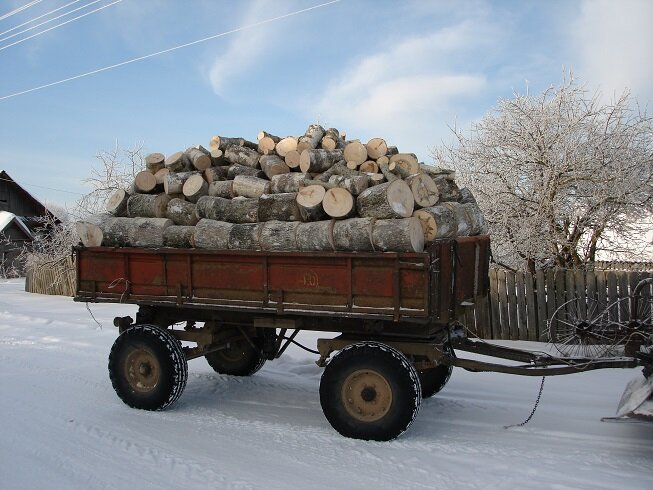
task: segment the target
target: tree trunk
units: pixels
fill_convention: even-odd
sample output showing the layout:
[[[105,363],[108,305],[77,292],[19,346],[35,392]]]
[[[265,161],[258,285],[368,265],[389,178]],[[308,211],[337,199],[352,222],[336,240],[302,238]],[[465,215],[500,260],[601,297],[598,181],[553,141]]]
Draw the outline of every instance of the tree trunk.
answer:
[[[271,180],[274,175],[276,175],[291,172],[289,167],[282,158],[276,155],[264,155],[260,157],[259,162],[262,171],[263,171],[267,178]]]
[[[165,156],[161,153],[151,153],[145,157],[145,164],[147,171],[153,174],[165,167]]]
[[[112,193],[108,200],[106,204],[106,211],[110,214],[114,216],[127,216],[127,202],[129,198],[129,194],[123,189],[118,189]]]
[[[190,176],[186,181],[183,186],[182,191],[184,196],[191,202],[195,203],[201,197],[208,194],[208,183],[206,182],[201,174],[196,174]]]
[[[97,224],[79,221],[81,222],[76,222],[75,226],[77,234],[84,247],[98,247],[102,245],[103,237],[103,233],[101,228]]]
[[[424,233],[425,241],[432,241],[436,239],[451,238],[457,236],[458,226],[455,215],[451,209],[440,205],[430,207],[417,210],[412,215],[419,219]]]
[[[165,194],[154,195],[150,194],[134,194],[128,198],[127,205],[127,215],[132,218],[138,217],[147,218],[164,218],[166,215],[166,209],[171,197]]]
[[[99,225],[103,233],[103,246],[130,247],[163,247],[163,231],[174,223],[170,220],[165,218],[146,218],[140,217],[134,218],[116,217],[112,217],[101,220]]]
[[[419,173],[420,169],[419,164],[415,155],[411,153],[398,153],[391,156],[389,162],[390,164],[394,163],[395,165],[400,167],[407,171],[408,175]]]
[[[290,136],[280,140],[276,145],[275,149],[278,156],[285,158],[285,157],[289,151],[297,150],[297,145],[298,143],[297,138]]]
[[[370,187],[358,196],[357,201],[357,208],[360,217],[371,217],[384,219],[389,218],[405,218],[412,215],[414,208],[414,199],[409,186],[401,178],[394,181]]]
[[[260,178],[264,178],[265,174],[261,171],[255,168],[249,167],[244,165],[236,164],[232,164],[228,169],[227,175],[227,179],[234,180],[238,175],[250,176]]]
[[[266,180],[251,176],[241,175],[235,177],[233,185],[233,190],[236,195],[251,198],[259,198],[261,195],[269,193],[270,187],[270,182]]]
[[[181,199],[175,198],[168,203],[166,211],[166,217],[171,220],[172,220],[175,225],[192,226],[198,222],[198,218],[196,212],[196,205],[190,202]]]
[[[234,225],[230,223],[221,221],[217,221],[210,219],[201,219],[195,227],[194,240],[194,247],[206,249],[228,249],[229,238],[231,230]]]
[[[170,172],[181,172],[187,170],[186,166],[187,162],[183,152],[176,152],[166,158],[165,163],[165,167],[169,169]]]
[[[223,181],[215,181],[210,184],[208,190],[208,195],[214,197],[219,197],[228,199],[232,199],[235,195],[233,189],[233,180],[227,180]]]
[[[273,193],[298,192],[300,188],[304,183],[305,181],[309,180],[309,176],[304,173],[291,172],[291,173],[275,175],[271,180],[270,185],[270,191]]]
[[[314,222],[300,223],[297,228],[296,238],[297,244],[297,249],[303,251],[326,251],[335,250],[332,234],[335,221],[330,220],[328,221],[318,221]]]
[[[166,178],[170,171],[168,168],[163,168],[159,170],[154,174],[157,186],[163,186]]]
[[[301,153],[299,166],[301,171],[307,173],[318,173],[326,171],[336,163],[342,159],[343,151],[339,150],[310,149],[312,150],[305,150]]]
[[[343,155],[344,159],[347,163],[354,162],[358,165],[360,165],[365,162],[368,158],[367,150],[365,146],[359,141],[351,141],[353,142],[348,142],[344,148]]]
[[[196,206],[198,219],[206,218],[219,221],[224,221],[232,223],[254,223],[258,221],[258,199],[237,198],[233,199],[226,199],[218,197],[204,196],[198,200]]]
[[[258,215],[258,221],[261,222],[276,220],[281,221],[302,221],[302,216],[296,200],[298,193],[281,193],[277,194],[264,194],[259,198]]]
[[[324,128],[318,124],[311,124],[307,129],[304,135],[299,138],[296,150],[301,154],[304,150],[309,149],[313,149],[317,148],[323,137],[325,133]]]
[[[249,223],[245,224],[234,224],[229,234],[228,247],[231,250],[260,250],[260,236],[264,223]]]
[[[372,239],[375,250],[401,252],[422,252],[424,248],[424,234],[419,219],[412,217],[401,219],[381,219],[375,221],[372,230]]]
[[[298,222],[266,221],[263,225],[260,235],[260,246],[262,250],[269,251],[290,251],[297,250],[296,233]]]
[[[163,232],[163,245],[167,247],[178,248],[190,248],[194,247],[194,240],[195,226],[181,226],[173,225],[167,227]]]
[[[224,152],[224,157],[226,161],[234,164],[238,164],[254,168],[258,168],[259,155],[257,151],[251,149],[246,147],[234,146],[229,146]]]
[[[188,148],[185,152],[186,156],[191,163],[194,168],[195,169],[201,172],[205,170],[211,166],[211,158],[206,154],[200,150],[196,148]]]
[[[333,227],[333,240],[336,250],[351,251],[373,251],[372,238],[372,231],[375,218],[352,218],[350,219],[336,221]]]
[[[318,221],[326,218],[327,216],[323,208],[322,203],[326,192],[325,188],[319,185],[310,185],[300,189],[296,196],[296,200],[302,220],[303,221]]]
[[[141,171],[135,176],[134,183],[134,187],[136,192],[146,194],[155,191],[156,185],[156,179],[152,173],[148,171]]]
[[[349,191],[353,196],[357,196],[367,189],[369,185],[369,179],[367,176],[361,175],[349,177],[346,177],[342,175],[334,175],[330,177],[329,182],[335,184],[339,187],[343,188]]]
[[[204,177],[206,181],[210,184],[216,181],[222,181],[227,180],[228,177],[229,167],[223,166],[218,166],[216,167],[211,167],[207,168],[204,172]]]
[[[388,148],[387,144],[384,139],[380,138],[371,138],[366,145],[367,155],[368,153],[369,158],[375,160],[380,157],[386,155]]]
[[[336,128],[329,128],[325,130],[325,134],[321,141],[321,147],[327,150],[344,149],[344,141]]]
[[[349,216],[355,210],[355,202],[350,192],[342,188],[337,187],[332,189],[327,190],[323,199],[322,204],[324,210],[331,218],[341,218]]]
[[[423,173],[419,173],[405,177],[405,182],[409,185],[413,194],[416,208],[421,208],[433,206],[438,202],[439,196],[438,188],[431,177]]]

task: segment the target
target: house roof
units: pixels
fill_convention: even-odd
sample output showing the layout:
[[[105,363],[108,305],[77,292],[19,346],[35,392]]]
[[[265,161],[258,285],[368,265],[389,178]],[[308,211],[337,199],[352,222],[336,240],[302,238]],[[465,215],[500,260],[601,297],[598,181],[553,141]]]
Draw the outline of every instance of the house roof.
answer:
[[[15,187],[16,190],[35,211],[35,216],[48,216],[53,218],[57,224],[61,221],[41,203],[9,176],[6,171],[0,169],[0,179],[8,182]]]
[[[35,239],[33,235],[27,226],[23,223],[21,219],[12,213],[7,211],[0,211],[0,233],[4,232],[4,231],[12,222],[31,240]]]

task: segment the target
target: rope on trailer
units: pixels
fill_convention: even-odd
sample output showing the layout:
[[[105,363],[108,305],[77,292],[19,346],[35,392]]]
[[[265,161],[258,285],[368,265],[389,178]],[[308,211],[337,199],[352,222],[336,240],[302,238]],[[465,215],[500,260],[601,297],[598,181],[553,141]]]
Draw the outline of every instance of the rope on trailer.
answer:
[[[515,424],[504,426],[504,429],[507,429],[515,427],[520,427],[524,426],[531,420],[535,413],[539,404],[543,390],[544,383],[547,376],[543,376],[542,379],[538,395],[536,401],[532,410],[530,414],[527,419],[520,423],[519,424]]]
[[[98,326],[99,326],[100,330],[103,330],[103,327],[101,323],[96,319],[91,310],[89,306],[88,302],[85,303],[86,307],[86,308],[93,319]]]
[[[306,351],[318,355],[320,354],[320,352],[309,348],[304,346],[293,339],[288,337],[282,337],[283,340],[286,340]]]

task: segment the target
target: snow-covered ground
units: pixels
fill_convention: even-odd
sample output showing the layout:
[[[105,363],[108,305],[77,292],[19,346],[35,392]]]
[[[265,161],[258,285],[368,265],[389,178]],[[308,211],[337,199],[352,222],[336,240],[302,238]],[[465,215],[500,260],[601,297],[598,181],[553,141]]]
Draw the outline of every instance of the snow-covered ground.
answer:
[[[532,421],[523,428],[504,429],[504,425],[521,422],[531,411],[541,379],[454,370],[451,381],[439,395],[424,401],[413,426],[397,440],[384,443],[344,439],[331,428],[321,412],[318,391],[321,369],[314,364],[315,357],[292,346],[280,360],[268,362],[258,374],[247,379],[216,375],[202,358],[191,362],[188,386],[178,402],[163,413],[128,409],[113,392],[107,373],[107,355],[118,331],[112,326],[113,316],[135,314],[133,306],[89,305],[102,330],[97,326],[84,305],[67,298],[25,294],[22,280],[0,281],[0,488],[406,488],[653,488],[653,424],[613,424],[599,422],[600,417],[613,415],[625,383],[639,372],[635,370],[604,370],[547,379],[540,405]],[[299,339],[314,348],[315,333],[304,333]]]

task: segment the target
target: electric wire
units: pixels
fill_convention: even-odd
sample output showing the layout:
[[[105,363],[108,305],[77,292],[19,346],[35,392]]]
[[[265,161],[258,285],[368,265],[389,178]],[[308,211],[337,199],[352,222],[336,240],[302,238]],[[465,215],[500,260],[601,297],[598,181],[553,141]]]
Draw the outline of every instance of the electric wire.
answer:
[[[0,180],[8,182],[11,182],[21,186],[21,187],[26,186],[35,187],[49,190],[61,192],[78,195],[82,196],[86,194],[66,190],[48,187],[40,185],[27,183],[20,183],[15,180],[3,178],[0,178]]]
[[[76,3],[80,2],[82,0],[74,0],[58,8],[36,17],[4,31],[0,33],[0,36],[4,36],[6,34],[26,25],[30,24],[42,18],[50,15],[67,7]],[[50,19],[55,21],[56,19]]]
[[[5,100],[47,88],[79,79],[120,67],[174,51],[180,49],[198,44],[253,28],[287,18],[334,4],[338,3],[342,0],[332,0],[327,2],[257,22],[243,26],[227,31],[176,46],[152,53],[118,63],[100,68],[53,82],[10,94],[0,97],[0,101]]]
[[[102,6],[89,12],[80,15],[38,32],[9,44],[0,47],[0,51],[1,51],[43,34],[63,26],[87,16],[105,9],[124,0],[116,0],[111,3]],[[0,40],[1,41],[15,36],[21,33],[17,33]],[[34,26],[21,32],[25,32],[39,26]],[[39,25],[41,25],[50,22],[49,20]],[[93,3],[101,0],[95,0]],[[85,7],[81,7],[76,10],[78,10]],[[63,17],[68,14],[62,14]]]
[[[5,14],[1,15],[0,16],[0,21],[19,13],[41,2],[43,0],[35,0],[27,4],[17,8]]]

